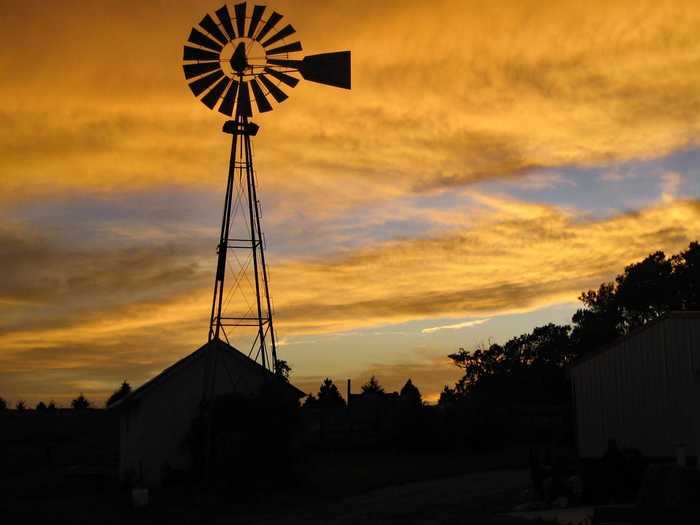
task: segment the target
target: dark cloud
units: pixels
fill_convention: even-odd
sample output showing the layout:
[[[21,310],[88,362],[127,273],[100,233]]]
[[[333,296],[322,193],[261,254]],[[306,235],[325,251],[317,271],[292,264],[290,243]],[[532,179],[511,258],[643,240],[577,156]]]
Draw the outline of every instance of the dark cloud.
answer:
[[[0,324],[0,333],[21,329],[56,327],[74,324],[80,320],[89,321],[106,312],[140,303],[160,303],[185,292],[203,286],[210,276],[209,268],[201,268],[198,260],[203,244],[155,243],[149,246],[124,246],[113,248],[76,242],[64,243],[21,227],[13,228],[0,228],[0,272],[4,277],[0,282],[0,304],[9,304],[15,315],[4,316]],[[17,317],[17,308],[25,315]]]

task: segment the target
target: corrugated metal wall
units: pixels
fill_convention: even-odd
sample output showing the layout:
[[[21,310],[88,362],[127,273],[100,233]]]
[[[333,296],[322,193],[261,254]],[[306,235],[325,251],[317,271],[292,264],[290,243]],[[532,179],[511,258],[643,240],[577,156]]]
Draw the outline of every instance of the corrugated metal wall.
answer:
[[[669,457],[675,454],[676,443],[683,442],[688,444],[688,454],[696,456],[700,434],[700,386],[698,382],[700,367],[700,313],[678,313],[653,323],[592,357],[575,364],[571,370],[572,385],[576,407],[576,419],[579,454],[583,457],[597,457],[604,453],[609,438],[615,438],[621,447],[637,448],[648,457]]]

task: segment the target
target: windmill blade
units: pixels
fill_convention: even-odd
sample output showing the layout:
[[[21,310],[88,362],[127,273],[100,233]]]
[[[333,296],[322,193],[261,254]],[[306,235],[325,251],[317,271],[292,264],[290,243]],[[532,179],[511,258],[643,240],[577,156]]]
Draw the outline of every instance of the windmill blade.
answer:
[[[286,26],[273,36],[261,44],[265,48],[274,43],[295,33],[295,29],[289,24]]]
[[[220,65],[218,61],[214,62],[204,62],[184,65],[183,68],[185,74],[185,78],[188,79],[196,77],[212,71],[220,69]]]
[[[292,76],[287,74],[268,67],[266,67],[264,71],[282,82],[288,86],[293,88],[298,84],[299,80]]]
[[[301,66],[299,70],[304,79],[322,84],[338,87],[346,89],[351,89],[351,51],[343,51],[341,52],[326,53],[308,56],[303,59]],[[268,61],[274,63],[273,59]]]
[[[247,37],[252,38],[265,10],[265,6],[260,5],[256,5],[254,8],[249,27]]]
[[[238,4],[234,6],[238,35],[242,37],[245,33],[246,9],[246,4],[247,3],[243,2]]]
[[[278,12],[273,12],[258,34],[256,39],[259,43],[274,27],[283,17]]]
[[[220,43],[225,46],[228,42],[228,40],[226,37],[221,31],[209,14],[206,14],[200,22],[200,26],[206,30],[210,34]]]
[[[294,52],[298,51],[302,51],[302,46],[301,42],[297,41],[292,43],[288,44],[275,48],[266,51],[266,55],[273,55]]]
[[[204,104],[212,110],[219,100],[231,81],[228,77],[224,77],[201,99]]]
[[[252,110],[249,90],[248,83],[245,81],[239,83],[237,106],[237,114],[243,116],[252,116]]]
[[[211,61],[219,61],[219,54],[214,52],[208,51],[198,48],[191,47],[185,45],[183,53],[183,60]]]
[[[261,113],[272,111],[273,108],[265,96],[261,88],[255,79],[252,79],[250,82],[255,100],[259,111]]]
[[[223,72],[220,69],[200,78],[189,84],[190,88],[195,95],[198,96],[218,80],[224,76]]]
[[[195,28],[193,28],[188,39],[189,43],[190,42],[215,51],[222,51],[222,46],[218,43],[212,39],[202,33]]]
[[[258,78],[276,101],[278,103],[280,103],[287,99],[288,97],[280,88],[271,81],[263,74],[258,77]]]
[[[227,91],[219,108],[219,112],[220,112],[228,116],[232,116],[237,92],[238,85],[238,81],[234,80],[233,79]]]
[[[226,4],[216,11],[216,14],[228,36],[232,40],[236,38],[236,34],[232,24],[231,18]]]
[[[300,70],[303,65],[303,61],[298,60],[282,59],[276,59],[272,58],[267,60],[267,63],[287,68],[293,69]]]

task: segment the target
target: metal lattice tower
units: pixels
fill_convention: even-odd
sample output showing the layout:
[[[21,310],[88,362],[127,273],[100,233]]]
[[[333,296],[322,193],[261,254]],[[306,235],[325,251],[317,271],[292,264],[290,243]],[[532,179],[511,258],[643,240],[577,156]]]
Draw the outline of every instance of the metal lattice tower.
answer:
[[[289,23],[278,29],[283,16],[274,11],[267,16],[265,6],[255,4],[249,16],[246,2],[234,5],[233,16],[226,5],[215,11],[214,16],[207,14],[191,31],[183,51],[184,73],[191,90],[206,106],[234,119],[226,122],[222,130],[232,135],[232,143],[220,236],[217,251],[218,257],[208,336],[209,341],[224,338],[228,343],[232,334],[247,330],[253,331],[249,355],[270,370],[277,371],[277,352],[264,239],[253,159],[251,137],[256,135],[259,127],[249,119],[253,116],[251,92],[258,112],[263,113],[273,110],[269,97],[280,103],[288,98],[282,87],[294,88],[299,82],[298,75],[313,82],[349,89],[351,85],[350,51],[309,55],[300,60],[290,55],[302,51],[301,41],[286,42],[296,31]]]
[[[260,210],[253,164],[251,137],[257,133],[257,125],[250,123],[245,115],[237,115],[236,120],[227,122],[224,130],[232,135],[231,155],[220,237],[217,249],[218,258],[208,338],[211,340],[222,336],[228,340],[226,328],[255,327],[256,334],[250,350],[251,356],[264,366],[274,370],[276,366],[276,344],[273,324],[268,275],[261,224]],[[252,261],[252,278],[254,283],[255,301],[244,315],[227,315],[225,307],[226,293],[226,273],[230,251],[243,251],[245,263],[234,276],[235,281],[229,290],[229,296],[234,293],[233,289],[241,287],[241,281],[248,278],[246,271]],[[234,256],[235,261],[242,261],[238,256]],[[236,225],[243,227],[234,231]]]

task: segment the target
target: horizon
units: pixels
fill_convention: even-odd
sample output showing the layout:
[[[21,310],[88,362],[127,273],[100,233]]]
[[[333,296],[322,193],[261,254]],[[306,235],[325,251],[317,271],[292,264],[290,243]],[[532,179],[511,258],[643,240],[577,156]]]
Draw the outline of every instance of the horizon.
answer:
[[[538,2],[357,3],[280,1],[271,3],[296,29],[307,53],[350,49],[353,54],[353,90],[344,92],[302,82],[274,112],[253,117],[262,128],[253,141],[280,356],[292,366],[291,383],[312,394],[330,376],[345,398],[345,379],[352,379],[354,392],[374,374],[387,391],[398,391],[409,377],[430,403],[463,374],[446,356],[458,349],[507,340],[545,323],[569,324],[581,293],[613,279],[627,266],[658,250],[675,255],[700,237],[700,131],[699,6],[689,1],[660,6],[653,2],[598,3],[582,10],[574,1],[544,7]],[[0,273],[0,395],[9,405],[55,401],[64,408],[81,392],[98,406],[126,380],[135,388],[205,343],[230,140],[220,130],[225,118],[197,103],[182,76],[182,45],[204,9],[216,10],[223,2],[206,5],[190,0],[169,7],[132,2],[65,3],[48,11],[42,1],[9,4],[1,69],[12,72],[0,88],[7,106],[2,115],[0,176]]]

